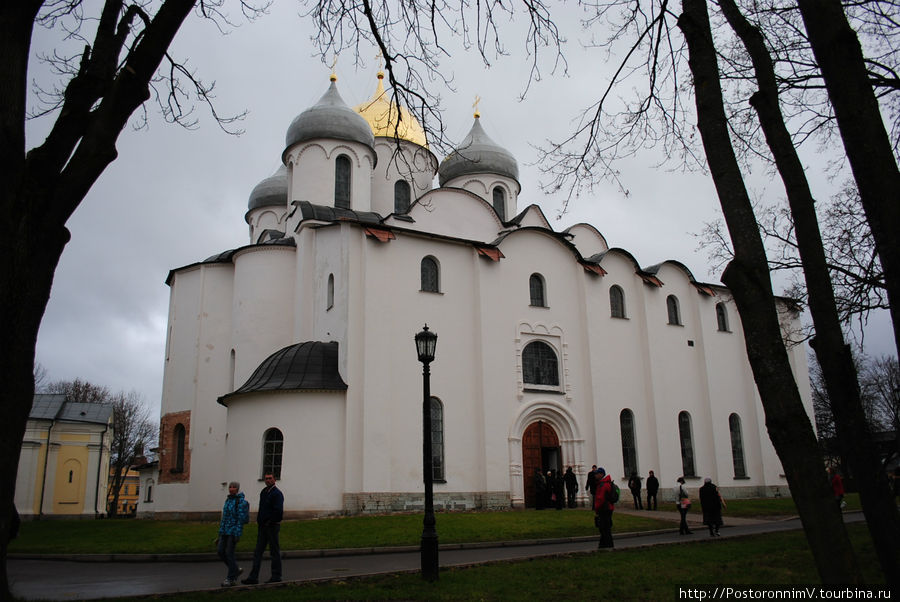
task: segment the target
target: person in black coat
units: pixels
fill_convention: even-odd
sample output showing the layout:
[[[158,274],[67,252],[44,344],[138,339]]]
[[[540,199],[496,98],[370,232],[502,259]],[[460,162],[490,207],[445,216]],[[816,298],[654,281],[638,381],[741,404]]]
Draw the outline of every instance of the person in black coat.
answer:
[[[703,517],[703,523],[709,527],[710,537],[719,536],[719,528],[723,525],[722,516],[722,508],[724,504],[717,487],[712,483],[711,478],[706,478],[703,485],[699,490],[699,496]]]
[[[641,498],[641,479],[634,471],[630,477],[628,482],[628,486],[633,498],[634,509],[643,509]]]
[[[568,506],[570,508],[576,508],[576,496],[578,489],[578,483],[577,478],[573,471],[571,466],[568,466],[564,475]]]
[[[284,498],[282,492],[275,486],[276,480],[273,474],[268,473],[263,476],[266,486],[261,492],[257,515],[258,531],[256,547],[254,553],[253,564],[250,574],[240,582],[245,585],[258,583],[263,553],[269,546],[271,561],[271,576],[267,583],[281,582],[282,578],[282,565],[279,540],[280,523],[283,517],[283,510]]]
[[[653,470],[649,470],[649,475],[646,481],[647,499],[646,510],[657,510],[657,494],[659,487],[659,482]],[[652,508],[651,505],[651,500],[652,502]]]
[[[597,481],[596,476],[597,466],[596,464],[592,466],[591,471],[588,473],[585,486],[585,489],[589,492],[591,501],[591,505],[593,505],[593,501],[596,493]]]

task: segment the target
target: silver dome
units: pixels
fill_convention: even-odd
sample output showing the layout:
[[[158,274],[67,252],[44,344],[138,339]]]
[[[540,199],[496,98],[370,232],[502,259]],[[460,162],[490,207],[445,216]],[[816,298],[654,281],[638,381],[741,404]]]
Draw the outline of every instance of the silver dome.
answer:
[[[495,143],[484,131],[480,124],[480,120],[476,117],[475,121],[469,133],[458,149],[453,152],[442,161],[439,170],[439,182],[442,187],[446,182],[463,175],[488,173],[505,176],[518,181],[518,167],[515,158],[505,149]]]
[[[274,206],[287,207],[288,197],[288,189],[287,166],[281,165],[274,174],[264,179],[255,186],[250,195],[248,203],[248,211],[267,206]]]
[[[327,138],[358,142],[366,145],[374,150],[374,136],[371,128],[366,120],[344,102],[337,89],[335,81],[332,81],[327,91],[315,105],[304,111],[293,120],[286,133],[286,149],[297,143],[318,138]]]

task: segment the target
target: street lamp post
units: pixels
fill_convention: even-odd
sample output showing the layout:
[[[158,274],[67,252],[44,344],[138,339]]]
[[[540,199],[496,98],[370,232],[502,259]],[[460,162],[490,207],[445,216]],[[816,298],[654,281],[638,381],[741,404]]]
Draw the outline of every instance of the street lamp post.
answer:
[[[421,332],[415,334],[415,342],[419,361],[423,363],[423,473],[425,492],[425,511],[421,541],[421,570],[423,578],[428,581],[436,581],[438,577],[438,538],[435,526],[435,519],[433,507],[433,469],[431,419],[430,364],[434,359],[437,339],[437,334],[429,330],[426,324]]]

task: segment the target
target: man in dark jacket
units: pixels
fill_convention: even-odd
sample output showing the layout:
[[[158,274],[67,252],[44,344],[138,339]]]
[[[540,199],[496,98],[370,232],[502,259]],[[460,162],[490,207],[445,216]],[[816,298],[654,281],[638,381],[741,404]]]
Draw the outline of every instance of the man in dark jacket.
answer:
[[[248,577],[242,580],[242,584],[257,584],[263,555],[267,546],[269,547],[271,559],[271,576],[267,583],[273,583],[282,581],[282,567],[279,540],[280,523],[282,519],[284,498],[282,493],[275,485],[276,480],[273,474],[267,473],[264,477],[266,486],[260,493],[260,498],[257,515],[258,531],[257,544],[254,552],[253,567]]]
[[[650,470],[649,475],[646,481],[647,499],[646,510],[657,510],[657,494],[659,487],[659,482],[657,478],[654,474],[654,471]],[[652,508],[651,505],[651,500],[652,502]]]
[[[588,473],[585,486],[585,489],[589,492],[590,496],[591,503],[592,505],[596,492],[596,473],[597,467],[596,465],[592,465],[591,471]]]
[[[576,508],[576,496],[578,489],[578,483],[577,478],[573,471],[571,466],[568,466],[564,475],[567,499],[567,504],[569,508]]]
[[[614,545],[611,532],[612,526],[612,516],[614,509],[614,504],[608,500],[612,489],[612,482],[610,476],[607,475],[604,469],[601,467],[596,470],[596,479],[597,487],[594,500],[595,522],[600,534],[599,548],[613,548]]]

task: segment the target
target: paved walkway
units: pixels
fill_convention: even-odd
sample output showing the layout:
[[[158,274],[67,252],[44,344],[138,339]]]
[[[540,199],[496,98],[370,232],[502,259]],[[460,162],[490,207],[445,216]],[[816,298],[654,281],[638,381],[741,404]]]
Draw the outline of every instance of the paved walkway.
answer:
[[[111,563],[108,556],[70,560],[10,556],[8,570],[13,594],[23,599],[72,600],[214,590],[224,577],[225,568],[212,554],[170,556],[120,555]],[[391,549],[286,551],[283,569],[286,581],[297,582],[396,572],[417,572],[421,566],[418,546]],[[442,567],[461,566],[507,560],[597,551],[597,536],[560,539],[440,546],[440,563]],[[708,532],[699,524],[700,516],[690,516],[690,523],[697,526],[692,535],[680,536],[676,527],[653,532],[616,535],[616,548],[621,549],[708,539]],[[799,519],[763,521],[726,517],[722,534],[725,538],[761,533],[800,529]],[[677,512],[653,512],[618,509],[617,513],[637,514],[678,521]],[[848,522],[862,519],[861,513],[848,513],[845,518]],[[264,560],[261,578],[268,578],[269,560]],[[250,562],[240,561],[246,572]]]

